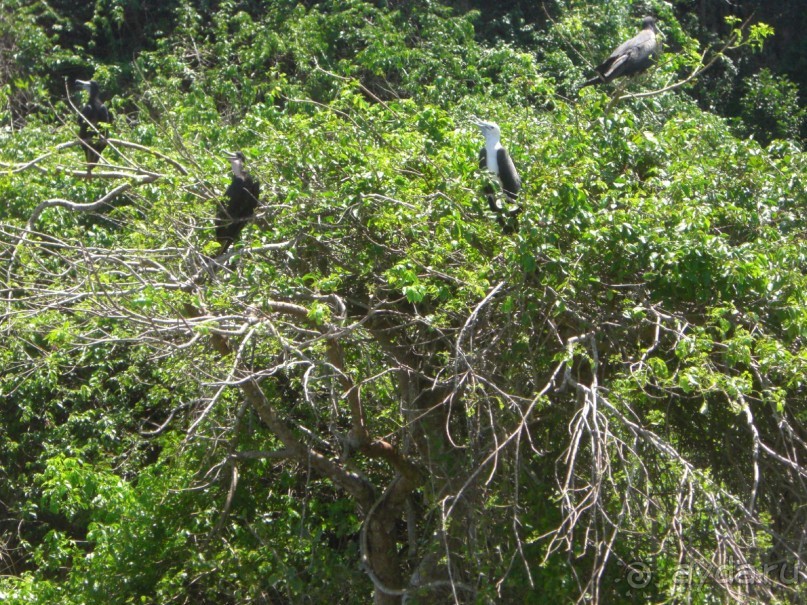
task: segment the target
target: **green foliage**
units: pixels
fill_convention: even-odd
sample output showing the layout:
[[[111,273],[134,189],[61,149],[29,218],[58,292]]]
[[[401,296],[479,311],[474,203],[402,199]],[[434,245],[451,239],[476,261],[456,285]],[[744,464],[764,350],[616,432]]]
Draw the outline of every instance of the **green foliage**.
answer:
[[[398,448],[427,478],[407,502],[408,520],[388,519],[405,576],[444,579],[448,568],[484,602],[562,602],[579,598],[580,577],[595,577],[599,602],[715,601],[729,599],[726,586],[704,580],[682,589],[677,562],[686,558],[706,567],[731,537],[738,552],[757,563],[799,545],[803,514],[781,459],[763,459],[764,480],[754,488],[753,431],[782,457],[799,445],[784,430],[804,431],[807,322],[803,190],[807,166],[796,143],[735,138],[729,126],[678,92],[610,105],[603,91],[588,91],[573,102],[560,95],[583,77],[569,38],[599,57],[636,28],[629,2],[617,2],[609,13],[590,3],[563,3],[539,50],[475,42],[475,13],[457,16],[437,3],[322,2],[311,6],[278,0],[270,3],[166,4],[159,12],[164,35],[152,35],[130,65],[98,64],[95,74],[106,83],[131,81],[109,101],[116,111],[115,137],[163,153],[112,145],[103,156],[115,165],[157,174],[95,213],[48,207],[21,238],[35,207],[53,197],[89,204],[128,178],[78,178],[84,156],[78,148],[55,148],[75,138],[75,121],[63,102],[0,134],[3,322],[0,387],[0,503],[8,509],[0,528],[11,560],[0,581],[3,602],[144,603],[366,602],[373,588],[360,560],[361,527],[368,513],[337,483],[313,471],[311,460],[293,456],[239,389],[251,374],[271,407],[298,440],[385,494],[401,475],[386,459],[352,451],[354,395],[362,402],[369,434]],[[520,229],[505,236],[478,193],[486,179],[475,167],[480,138],[467,119],[472,115],[496,120],[523,180]],[[247,225],[222,268],[213,264],[212,219],[229,178],[222,151],[241,148],[264,190],[258,218]],[[794,137],[795,92],[787,82],[764,72],[749,85],[748,109],[765,107],[776,139]],[[700,60],[700,49],[659,2],[665,33],[683,49],[646,77],[659,84]],[[137,5],[98,3],[92,37],[152,30],[122,18]],[[652,563],[653,582],[640,592],[627,585],[632,561]],[[34,49],[49,41],[28,19]],[[431,603],[443,595],[423,589],[410,597]],[[226,354],[210,344],[223,336],[233,345]],[[749,45],[767,35],[760,27],[747,38]],[[778,588],[762,596],[788,599]]]
[[[798,139],[805,122],[806,110],[800,107],[797,87],[784,76],[777,76],[767,69],[763,69],[747,81],[746,90],[740,101],[744,127],[762,143],[767,145],[771,140],[781,138]]]
[[[724,19],[731,30],[731,35],[735,41],[735,47],[747,45],[753,50],[758,51],[762,50],[765,40],[773,36],[774,32],[773,28],[769,25],[765,23],[755,23],[751,25],[746,33],[742,26],[742,19],[733,15],[729,15]]]

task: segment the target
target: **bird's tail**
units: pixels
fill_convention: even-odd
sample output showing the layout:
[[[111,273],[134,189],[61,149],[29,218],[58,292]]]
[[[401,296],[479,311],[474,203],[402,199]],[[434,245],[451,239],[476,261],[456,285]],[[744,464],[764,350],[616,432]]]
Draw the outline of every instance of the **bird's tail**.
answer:
[[[592,86],[592,85],[600,83],[604,81],[600,75],[596,75],[598,76],[593,77],[588,80],[587,80],[580,86],[580,90],[588,86]]]

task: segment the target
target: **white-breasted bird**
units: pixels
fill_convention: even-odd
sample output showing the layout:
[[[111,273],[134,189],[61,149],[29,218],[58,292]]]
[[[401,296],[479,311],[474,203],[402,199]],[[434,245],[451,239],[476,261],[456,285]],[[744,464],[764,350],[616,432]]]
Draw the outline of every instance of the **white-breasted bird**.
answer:
[[[485,146],[479,151],[479,165],[481,169],[490,171],[496,175],[509,203],[516,204],[516,200],[521,187],[521,179],[509,154],[501,143],[501,132],[499,126],[495,122],[481,120],[475,116],[471,116],[471,122],[478,127],[485,138]],[[486,187],[485,194],[490,208],[497,216],[497,220],[507,231],[516,229],[512,225],[508,226],[505,217],[514,218],[524,209],[518,204],[514,210],[506,210],[497,204],[495,193],[491,187]]]

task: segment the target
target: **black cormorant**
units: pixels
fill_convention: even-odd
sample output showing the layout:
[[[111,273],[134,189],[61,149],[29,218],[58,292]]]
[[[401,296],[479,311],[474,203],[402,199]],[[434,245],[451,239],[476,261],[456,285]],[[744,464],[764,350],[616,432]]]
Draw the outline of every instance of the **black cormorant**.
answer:
[[[103,151],[107,145],[106,138],[106,132],[99,124],[103,123],[112,124],[112,115],[100,99],[100,88],[97,82],[93,80],[89,81],[76,80],[76,86],[88,91],[89,95],[88,101],[81,110],[81,114],[78,118],[79,126],[79,137],[83,144],[87,165],[87,171],[88,175],[97,164]]]
[[[219,254],[224,252],[237,238],[248,221],[254,217],[254,212],[257,207],[260,190],[260,183],[244,170],[245,157],[242,152],[238,151],[227,156],[232,168],[233,175],[232,180],[225,194],[226,199],[220,202],[215,220],[215,229],[216,239],[221,247]]]
[[[521,187],[521,181],[518,173],[507,151],[500,143],[501,134],[499,126],[495,122],[484,121],[474,117],[470,120],[479,128],[486,140],[485,145],[479,152],[479,165],[481,169],[490,171],[497,176],[507,199],[509,203],[516,204],[516,199]],[[485,195],[490,208],[496,215],[497,222],[504,228],[506,232],[511,232],[517,229],[517,215],[524,209],[518,204],[515,209],[507,211],[498,205],[492,186],[488,185],[485,189]],[[508,223],[507,218],[511,219]]]
[[[634,37],[617,47],[605,61],[595,68],[597,75],[585,82],[580,88],[602,82],[606,83],[618,77],[629,76],[642,72],[651,66],[657,57],[659,50],[659,42],[657,38],[658,31],[655,25],[656,21],[653,17],[648,16],[643,19],[641,31]]]

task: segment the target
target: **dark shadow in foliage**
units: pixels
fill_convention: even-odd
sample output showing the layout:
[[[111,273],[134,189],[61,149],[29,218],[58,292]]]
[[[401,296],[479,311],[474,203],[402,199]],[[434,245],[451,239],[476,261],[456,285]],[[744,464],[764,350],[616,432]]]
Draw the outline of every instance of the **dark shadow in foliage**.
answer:
[[[741,114],[745,132],[754,136],[761,144],[766,145],[775,139],[798,139],[804,127],[807,110],[799,108],[798,87],[785,76],[778,76],[766,68],[745,81],[745,92],[740,101]]]
[[[527,46],[534,44],[534,30],[544,28],[547,22],[547,9],[552,9],[552,3],[538,2],[531,0],[452,0],[445,3],[462,12],[467,12],[472,10],[479,11],[480,15],[475,28],[481,38],[491,42],[501,40]]]
[[[713,43],[716,37],[725,36],[730,32],[732,26],[726,23],[726,17],[736,17],[742,21],[751,18],[751,23],[767,23],[773,27],[775,35],[766,41],[762,49],[752,54],[747,53],[738,60],[731,62],[727,60],[695,82],[690,92],[695,97],[702,108],[730,117],[742,116],[745,121],[749,119],[742,106],[742,98],[748,94],[745,82],[766,67],[775,77],[786,76],[798,89],[798,104],[803,110],[807,96],[807,37],[803,33],[807,27],[807,14],[803,0],[782,0],[775,2],[764,0],[746,0],[742,2],[726,2],[722,0],[691,0],[690,2],[674,4],[675,14],[689,35],[696,37],[704,44]],[[807,123],[802,122],[800,137],[807,137]],[[755,131],[758,125],[746,122],[746,126]]]

